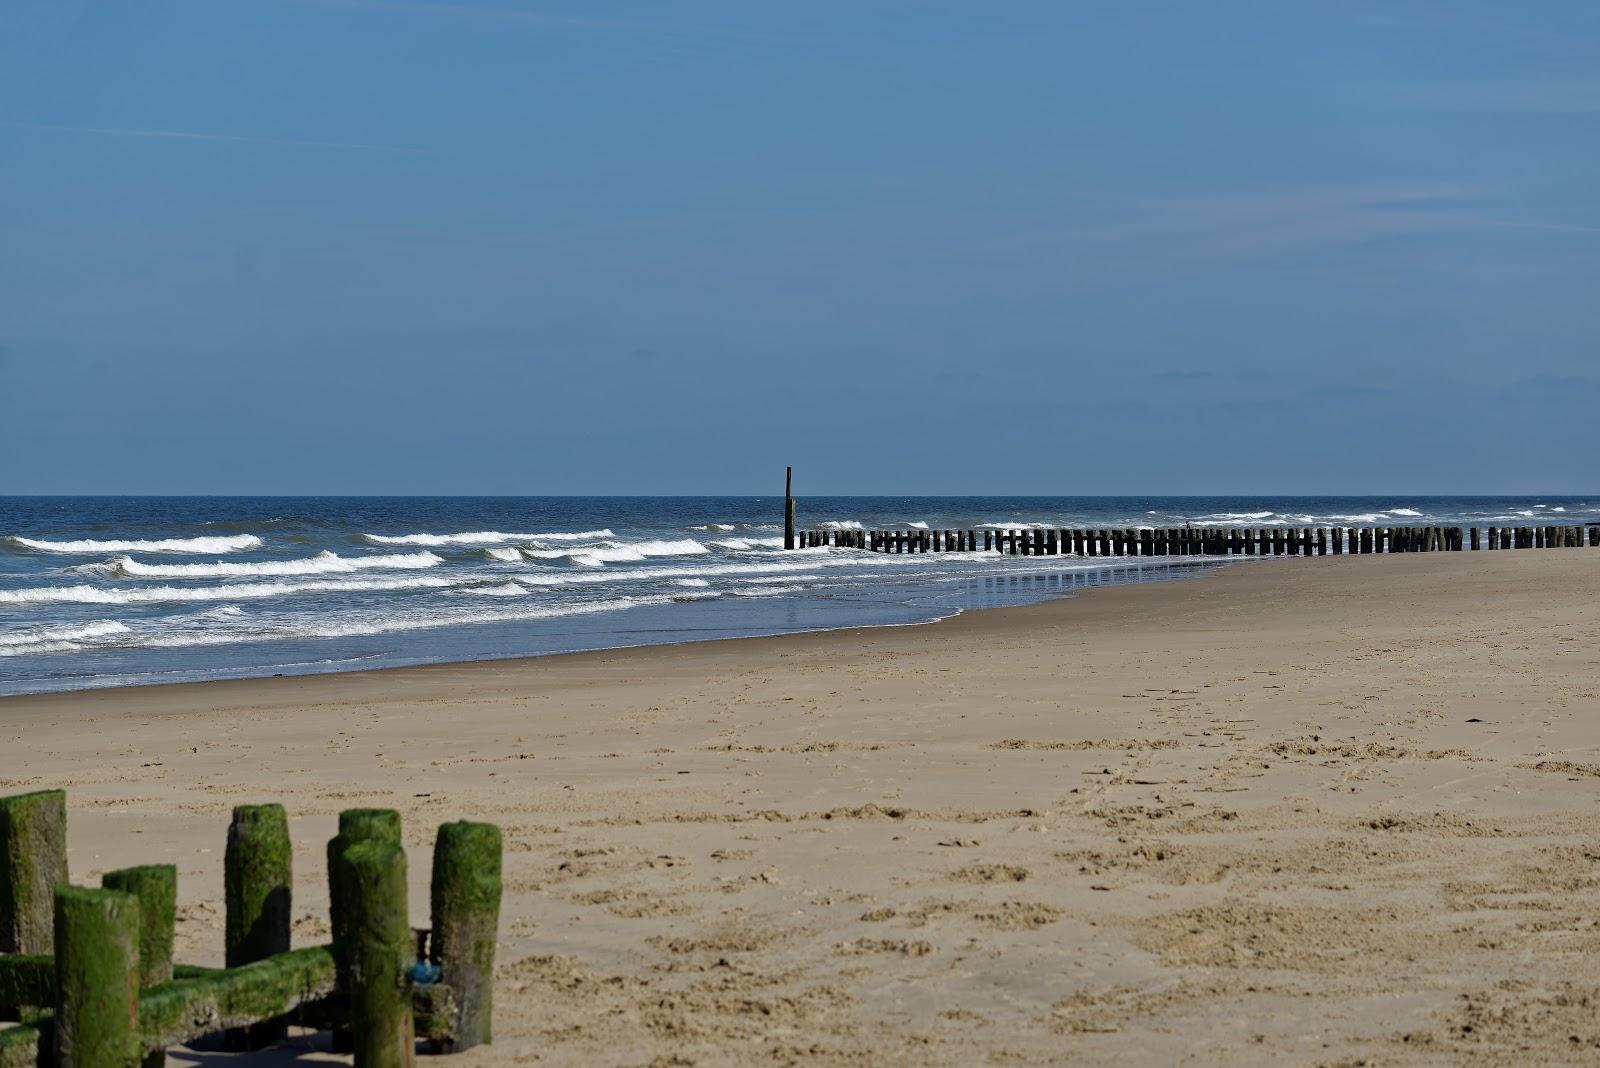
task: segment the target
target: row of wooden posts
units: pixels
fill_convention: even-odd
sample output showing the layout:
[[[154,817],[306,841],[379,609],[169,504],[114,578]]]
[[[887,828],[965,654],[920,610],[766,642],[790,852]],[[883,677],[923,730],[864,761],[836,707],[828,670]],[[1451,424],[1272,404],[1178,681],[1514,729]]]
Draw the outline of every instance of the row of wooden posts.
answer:
[[[431,927],[416,932],[409,927],[406,864],[399,813],[382,809],[347,809],[327,847],[331,943],[291,951],[292,849],[285,809],[275,803],[234,808],[225,850],[225,969],[173,964],[177,875],[173,865],[149,865],[105,873],[100,889],[74,886],[68,882],[65,793],[56,789],[0,798],[0,1019],[21,1022],[0,1030],[0,1068],[162,1068],[165,1048],[221,1032],[229,1049],[257,1049],[284,1038],[289,1020],[332,1031],[335,1051],[353,1053],[357,1068],[403,1068],[412,1064],[417,1038],[427,1039],[429,1052],[450,1053],[491,1041],[494,962],[501,894],[502,835],[495,825],[458,821],[439,826],[432,857]]]
[[[1072,528],[856,530],[817,529],[798,531],[793,548],[839,547],[886,553],[994,552],[1021,556],[1074,555],[1087,557],[1134,556],[1324,555],[1600,546],[1600,525],[1466,528],[1431,526],[1381,527],[1295,527]]]

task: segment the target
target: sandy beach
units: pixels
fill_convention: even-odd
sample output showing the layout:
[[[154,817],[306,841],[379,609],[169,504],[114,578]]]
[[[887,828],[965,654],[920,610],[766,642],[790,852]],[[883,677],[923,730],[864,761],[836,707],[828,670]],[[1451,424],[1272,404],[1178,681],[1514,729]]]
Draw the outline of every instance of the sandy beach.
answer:
[[[296,944],[327,939],[324,847],[342,807],[395,806],[406,819],[414,924],[426,923],[428,853],[437,823],[465,817],[501,823],[507,844],[495,1043],[449,1062],[464,1065],[1573,1064],[1600,1062],[1600,645],[1600,551],[1560,551],[1277,560],[1236,566],[1190,581],[1104,589],[1040,605],[978,613],[929,625],[373,672],[0,699],[0,789],[68,788],[72,877],[82,883],[130,863],[173,862],[180,868],[179,960],[221,961],[223,836],[233,804],[283,801],[296,839]],[[294,1052],[329,1060],[303,1035]]]

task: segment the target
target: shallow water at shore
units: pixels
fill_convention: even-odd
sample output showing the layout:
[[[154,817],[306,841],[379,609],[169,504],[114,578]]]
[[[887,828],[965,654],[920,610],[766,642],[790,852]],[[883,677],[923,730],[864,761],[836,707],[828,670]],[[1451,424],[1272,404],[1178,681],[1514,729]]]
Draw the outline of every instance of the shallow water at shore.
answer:
[[[0,498],[0,694],[498,658],[677,641],[927,622],[964,610],[1027,603],[1090,586],[1181,577],[1214,563],[1198,557],[1115,562],[1072,557],[1012,558],[984,552],[895,557],[834,548],[782,551],[779,498]],[[802,498],[801,525],[858,528],[1219,525],[1575,523],[1600,519],[1600,506],[1588,498]]]

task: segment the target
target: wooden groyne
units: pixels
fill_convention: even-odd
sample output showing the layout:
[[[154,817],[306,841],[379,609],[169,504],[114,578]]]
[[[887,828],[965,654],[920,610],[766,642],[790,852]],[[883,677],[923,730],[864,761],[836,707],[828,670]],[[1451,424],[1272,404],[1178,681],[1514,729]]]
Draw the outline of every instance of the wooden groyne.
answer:
[[[166,1048],[219,1032],[234,1050],[257,1049],[283,1039],[288,1020],[331,1031],[335,1050],[353,1053],[355,1068],[411,1068],[420,1038],[430,1053],[454,1053],[491,1041],[492,987],[502,885],[502,838],[496,825],[458,821],[438,827],[432,866],[430,928],[409,928],[408,886],[399,812],[356,808],[340,813],[338,835],[327,843],[331,943],[290,949],[293,852],[285,809],[275,804],[237,806],[228,832],[225,856],[225,969],[173,963],[177,870],[171,865],[150,865],[105,873],[98,889],[68,883],[65,793],[51,790],[0,798],[0,1019],[19,1023],[0,1030],[0,1068],[161,1068]]]
[[[1600,547],[1600,525],[1575,526],[1463,527],[1429,526],[1297,527],[1060,528],[908,529],[856,530],[828,529],[786,530],[786,548],[837,547],[892,554],[961,552],[987,552],[1017,556],[1141,557],[1174,556],[1294,556],[1580,547]]]

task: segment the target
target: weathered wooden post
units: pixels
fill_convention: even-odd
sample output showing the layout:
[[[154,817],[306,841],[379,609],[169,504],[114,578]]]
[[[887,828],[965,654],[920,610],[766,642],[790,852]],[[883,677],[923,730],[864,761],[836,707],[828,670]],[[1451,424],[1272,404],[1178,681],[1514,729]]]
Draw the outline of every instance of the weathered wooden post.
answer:
[[[796,515],[795,504],[792,492],[792,466],[786,466],[784,549],[791,550],[795,548],[795,533]]]
[[[125,892],[60,885],[54,890],[54,929],[53,936],[56,997],[53,1044],[56,1064],[63,1068],[126,1068],[136,1058],[141,924],[139,899]]]
[[[437,1042],[440,1052],[458,1052],[492,1040],[493,979],[501,894],[502,838],[498,827],[485,823],[457,822],[439,826],[432,867],[432,959],[441,967],[442,979],[453,995],[453,1017],[448,1038]]]
[[[413,1061],[414,1034],[407,974],[413,950],[408,917],[406,861],[403,849],[391,843],[369,840],[348,847],[339,858],[340,879],[349,890],[346,931],[349,974],[350,1017],[354,1041],[354,1062],[357,1068],[409,1068]]]
[[[176,903],[177,872],[175,865],[147,865],[107,872],[102,877],[103,888],[129,894],[137,898],[139,906],[139,988],[146,988],[170,981],[173,977],[173,955]],[[143,1058],[144,1068],[161,1068],[166,1059],[164,1051],[156,1050]]]
[[[289,950],[292,913],[292,849],[285,810],[281,804],[237,805],[228,833],[225,855],[225,964],[230,969]],[[258,1049],[286,1036],[286,1023],[280,1019],[226,1032],[225,1043],[232,1050]]]
[[[41,954],[50,953],[54,938],[55,888],[68,882],[65,791],[47,790],[0,798],[0,953]]]
[[[338,833],[328,841],[326,849],[331,934],[338,977],[338,988],[341,992],[349,990],[349,926],[355,887],[347,880],[348,869],[340,862],[344,852],[353,846],[365,842],[376,842],[400,848],[402,844],[402,826],[400,814],[392,809],[357,808],[342,811],[339,816]],[[337,1014],[332,1028],[331,1045],[334,1053],[351,1053],[354,1047],[349,1025],[346,1000],[341,994],[338,1007],[347,1011]]]

